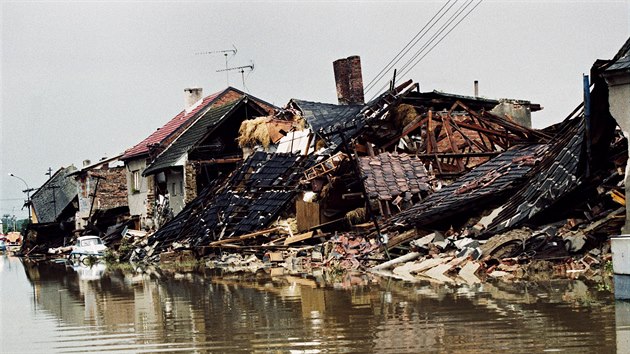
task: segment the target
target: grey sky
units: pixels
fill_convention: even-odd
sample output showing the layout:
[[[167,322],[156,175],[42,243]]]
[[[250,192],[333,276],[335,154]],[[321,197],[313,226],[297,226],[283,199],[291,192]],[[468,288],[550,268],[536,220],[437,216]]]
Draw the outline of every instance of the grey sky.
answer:
[[[49,166],[54,169],[118,153],[134,145],[183,109],[183,88],[202,86],[206,95],[226,87],[226,74],[214,72],[226,66],[222,55],[193,55],[201,51],[228,49],[235,45],[239,53],[230,61],[229,66],[247,65],[253,60],[256,69],[247,77],[246,86],[251,94],[280,106],[295,98],[336,103],[332,61],[351,55],[361,55],[366,84],[401,49],[447,0],[426,2],[203,2],[2,2],[1,116],[0,213],[13,213],[24,218],[26,211],[21,211],[23,183],[6,175],[11,172],[25,179],[31,187],[39,187],[46,179],[45,173]],[[561,120],[581,101],[581,73],[587,73],[595,59],[610,59],[629,36],[630,1],[494,1],[486,0],[405,77],[420,83],[422,91],[436,90],[472,95],[473,80],[480,80],[480,94],[486,97],[527,99],[546,107],[533,116],[534,126],[543,127]],[[242,90],[240,73],[230,74],[230,84]]]

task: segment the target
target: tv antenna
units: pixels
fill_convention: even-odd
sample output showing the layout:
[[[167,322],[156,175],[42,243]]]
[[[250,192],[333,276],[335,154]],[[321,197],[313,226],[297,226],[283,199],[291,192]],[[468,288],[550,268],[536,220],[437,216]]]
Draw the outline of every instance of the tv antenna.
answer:
[[[248,91],[246,88],[245,82],[245,78],[244,73],[246,69],[249,69],[250,73],[254,70],[254,65],[253,61],[250,65],[246,65],[242,66],[234,67],[218,70],[215,72],[223,72],[223,71],[227,72],[236,70],[240,71],[242,78],[243,90]]]
[[[195,53],[195,55],[206,55],[219,54],[223,54],[225,59],[226,77],[226,81],[228,87],[229,85],[229,71],[227,71],[228,67],[228,56],[231,52],[232,57],[236,55],[237,51],[237,49],[233,44],[233,49],[217,50],[213,51],[199,52]]]

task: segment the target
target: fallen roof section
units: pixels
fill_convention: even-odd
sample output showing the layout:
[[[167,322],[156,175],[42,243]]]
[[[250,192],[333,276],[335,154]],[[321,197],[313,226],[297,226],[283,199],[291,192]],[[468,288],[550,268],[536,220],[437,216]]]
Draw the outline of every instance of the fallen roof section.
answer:
[[[74,178],[66,178],[67,175],[76,171],[76,167],[72,165],[65,168],[61,168],[34,193],[31,197],[31,201],[38,223],[45,223],[56,222],[58,217],[69,204],[77,197],[78,191],[78,184]]]
[[[441,222],[451,223],[454,218],[461,215],[468,217],[472,216],[476,210],[480,214],[489,203],[501,203],[512,192],[522,184],[525,176],[543,155],[548,146],[544,144],[516,146],[502,153],[456,180],[451,184],[443,187],[420,203],[396,215],[390,220],[390,224],[394,224],[410,226],[424,226]]]
[[[585,175],[585,122],[583,117],[578,117],[568,122],[564,132],[554,143],[539,165],[531,173],[532,178],[528,182],[526,186],[516,194],[501,208],[501,212],[488,228],[489,232],[499,232],[504,229],[514,227],[525,221],[534,217],[542,211],[552,206],[561,198],[581,184]]]
[[[203,246],[213,241],[244,234],[264,228],[283,212],[299,191],[297,186],[305,168],[312,163],[313,159],[295,154],[256,152],[247,159],[239,169],[232,174],[228,181],[219,188],[205,190],[171,221],[159,230],[151,237],[150,242],[158,242],[158,248],[162,248],[175,241],[187,242],[196,247]]]
[[[359,168],[364,181],[365,188],[369,198],[374,199],[389,201],[393,200],[400,196],[410,200],[412,196],[416,196],[423,192],[428,193],[431,189],[429,182],[429,175],[422,161],[414,156],[403,154],[385,152],[373,157],[359,157]]]
[[[330,147],[336,147],[342,145],[342,139],[340,135],[327,135],[323,134],[324,130],[328,129],[333,126],[343,127],[346,131],[346,136],[353,136],[363,128],[364,124],[360,117],[357,116],[364,106],[360,105],[340,105],[292,99],[290,103],[294,103],[302,113],[304,118],[310,127],[312,131],[325,141]]]

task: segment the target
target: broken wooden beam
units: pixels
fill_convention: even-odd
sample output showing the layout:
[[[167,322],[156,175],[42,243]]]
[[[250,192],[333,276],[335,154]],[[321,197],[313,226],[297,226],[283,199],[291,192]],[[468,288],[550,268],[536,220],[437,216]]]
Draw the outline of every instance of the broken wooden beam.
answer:
[[[288,245],[301,241],[312,238],[314,233],[313,231],[309,231],[309,232],[304,233],[288,237],[285,239],[284,244],[285,246]]]
[[[199,246],[202,247],[214,247],[225,244],[242,241],[246,239],[254,238],[261,235],[266,234],[277,231],[284,230],[284,227],[276,227],[267,229],[240,236],[216,241],[212,242],[206,246]]]
[[[420,257],[422,255],[418,252],[412,252],[405,255],[396,258],[378,265],[372,268],[372,270],[382,270],[390,268],[396,265],[414,260]]]

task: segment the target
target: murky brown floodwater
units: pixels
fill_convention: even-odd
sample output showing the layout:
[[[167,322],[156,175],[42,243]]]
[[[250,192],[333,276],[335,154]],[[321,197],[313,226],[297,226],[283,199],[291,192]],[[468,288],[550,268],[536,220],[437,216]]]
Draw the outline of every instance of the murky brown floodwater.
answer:
[[[99,268],[81,269],[49,264],[23,264],[20,259],[1,255],[0,260],[1,303],[0,308],[0,352],[186,352],[349,352],[368,353],[439,352],[518,352],[522,353],[543,352],[628,352],[630,339],[630,302],[614,302],[612,294],[596,284],[577,280],[549,281],[542,284],[508,283],[444,285],[425,283],[414,284],[362,275],[331,278],[324,274],[309,277],[291,276],[272,277],[264,272],[239,276],[214,273],[154,273],[150,275],[136,275]]]

